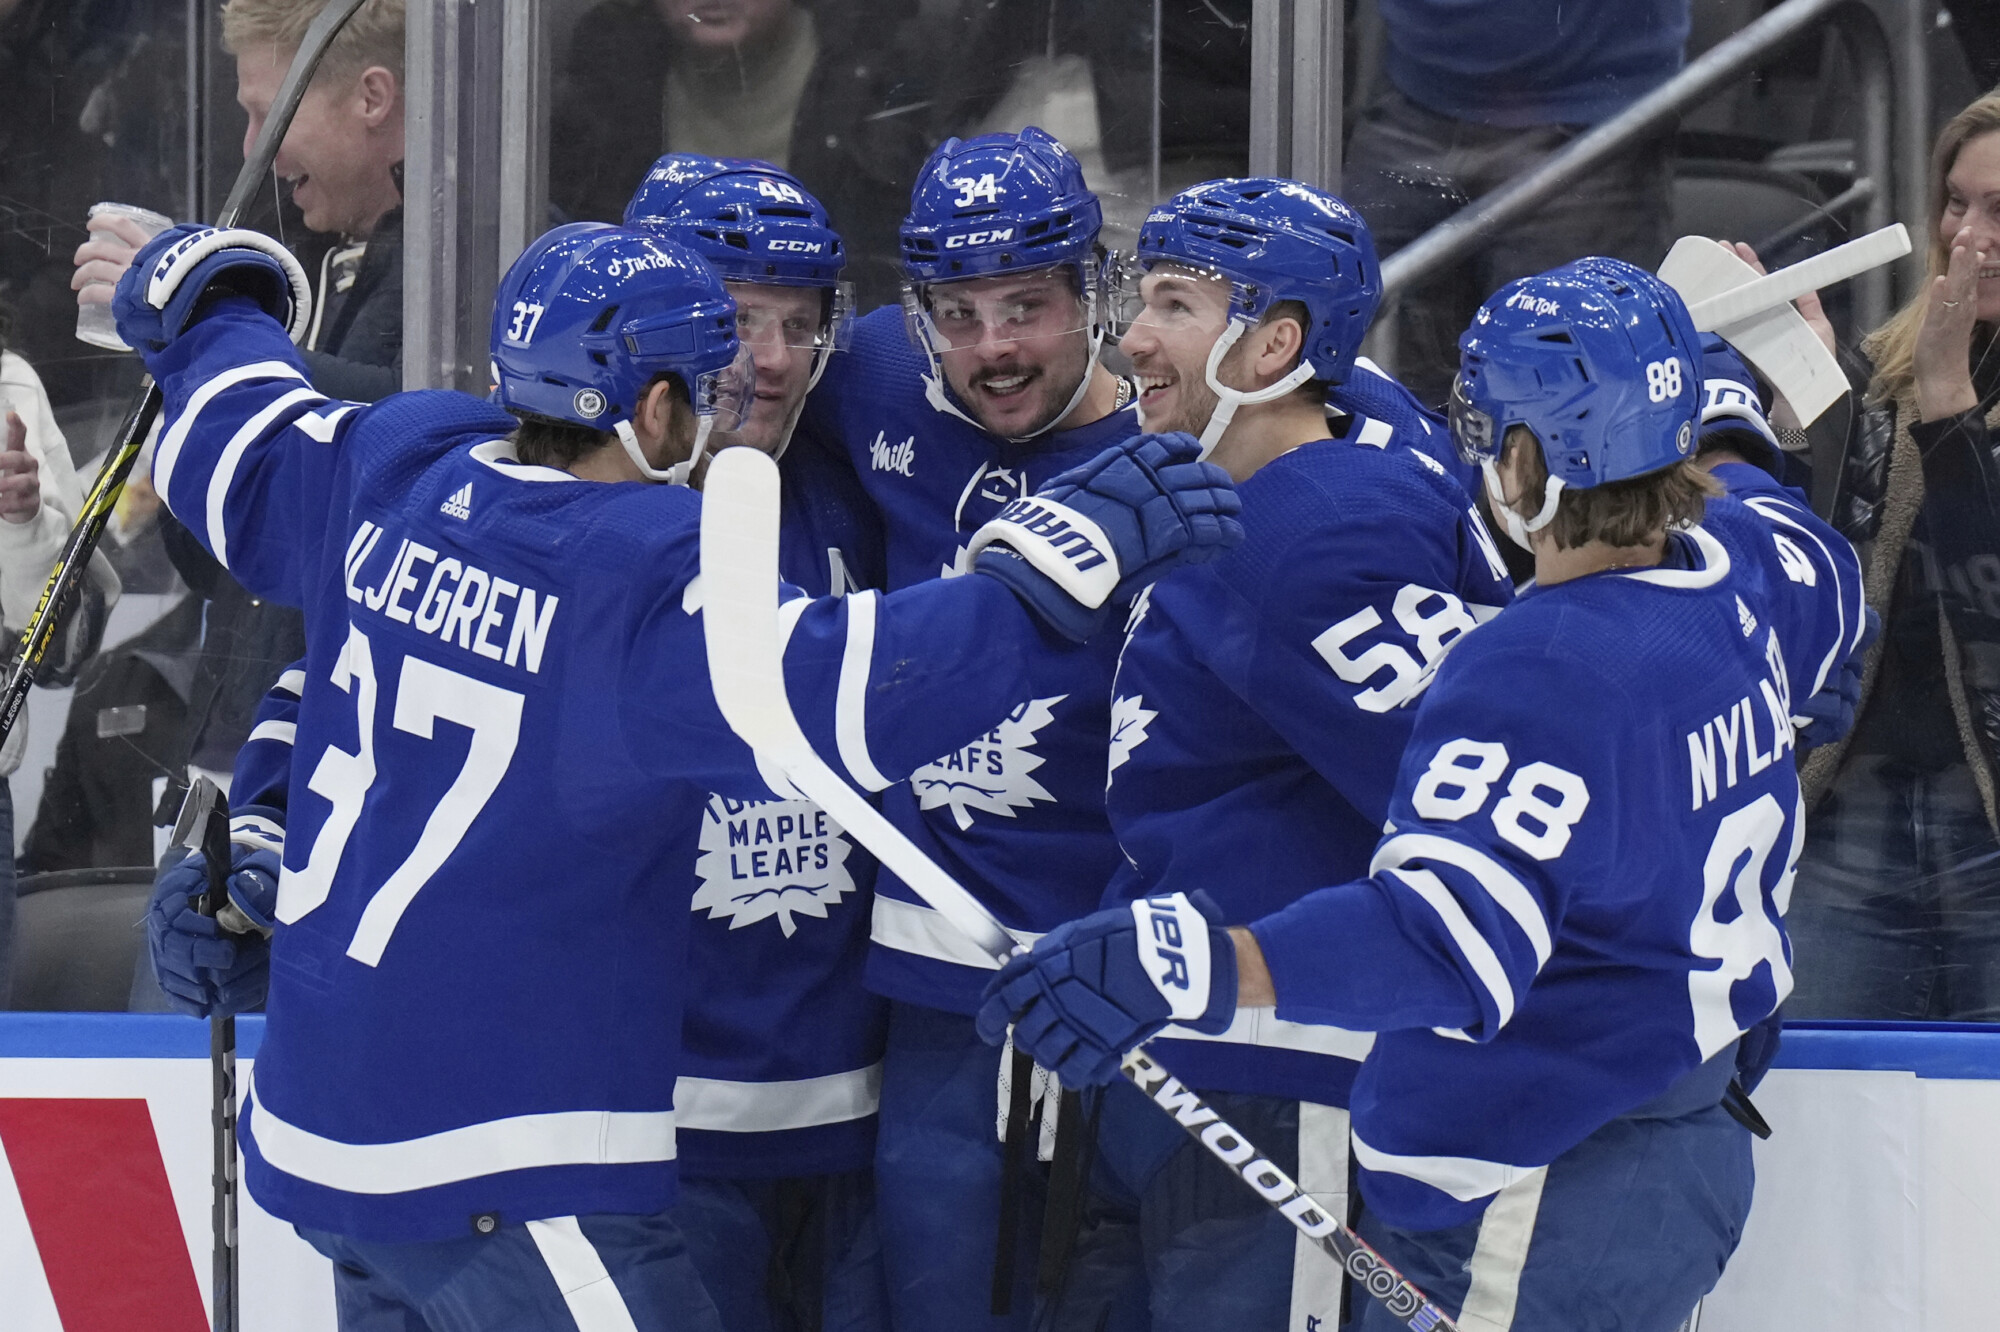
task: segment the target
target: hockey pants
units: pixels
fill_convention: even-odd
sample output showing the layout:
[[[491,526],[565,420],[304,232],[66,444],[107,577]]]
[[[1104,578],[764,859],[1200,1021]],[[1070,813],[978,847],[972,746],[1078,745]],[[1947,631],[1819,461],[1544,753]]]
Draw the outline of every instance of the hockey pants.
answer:
[[[1043,1326],[1063,1332],[1214,1332],[1333,1332],[1338,1325],[1342,1274],[1337,1264],[1297,1237],[1297,1232],[1137,1090],[1121,1080],[1105,1088],[1082,1222],[1061,1288],[1045,1305]],[[1346,1214],[1348,1125],[1344,1110],[1271,1096],[1206,1092],[1209,1103],[1337,1216]]]
[[[997,1132],[996,1087],[1001,1052],[980,1040],[969,1017],[900,1002],[892,1003],[881,1090],[876,1171],[877,1206],[893,1328],[898,1332],[1009,1332],[1030,1327],[1037,1246],[1045,1200],[1046,1170],[1029,1155],[1017,1181],[1020,1190],[1010,1314],[993,1316],[991,1299],[1004,1156]]]
[[[782,1179],[707,1178],[684,1176],[672,1214],[683,1231],[693,1263],[718,1310],[724,1332],[885,1332],[888,1327],[880,1245],[874,1215],[872,1171]]]
[[[301,1237],[332,1261],[339,1332],[723,1332],[714,1306],[696,1274],[681,1233],[668,1213],[646,1216],[602,1214],[503,1224],[490,1234],[419,1243],[372,1242],[301,1228]]]
[[[1363,1207],[1359,1231],[1387,1260],[1453,1315],[1465,1332],[1674,1332],[1717,1281],[1742,1232],[1752,1201],[1751,1135],[1717,1105],[1672,1118],[1630,1116],[1613,1121],[1543,1169],[1499,1192],[1478,1221],[1441,1231],[1418,1232],[1387,1226]],[[1403,1332],[1402,1326],[1377,1303],[1355,1293],[1350,1332]]]

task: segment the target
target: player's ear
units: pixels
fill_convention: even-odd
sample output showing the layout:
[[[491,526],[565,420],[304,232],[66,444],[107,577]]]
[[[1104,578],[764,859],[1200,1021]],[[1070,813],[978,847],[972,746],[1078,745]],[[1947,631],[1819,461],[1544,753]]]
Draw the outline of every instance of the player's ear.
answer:
[[[1301,325],[1292,317],[1277,317],[1258,325],[1252,332],[1260,336],[1255,353],[1254,367],[1261,385],[1273,383],[1296,368],[1305,343]]]
[[[355,91],[355,103],[365,124],[371,129],[379,128],[388,121],[391,115],[402,117],[400,79],[394,72],[378,64],[365,69],[359,77]]]

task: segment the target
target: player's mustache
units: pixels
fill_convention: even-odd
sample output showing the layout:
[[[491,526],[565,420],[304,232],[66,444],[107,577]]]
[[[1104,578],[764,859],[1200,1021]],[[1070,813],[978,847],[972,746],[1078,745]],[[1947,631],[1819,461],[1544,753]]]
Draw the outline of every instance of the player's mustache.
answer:
[[[1039,368],[1025,365],[993,367],[980,370],[973,375],[970,381],[971,386],[975,388],[983,387],[992,380],[1026,376],[1031,378],[1040,376],[1042,372]]]

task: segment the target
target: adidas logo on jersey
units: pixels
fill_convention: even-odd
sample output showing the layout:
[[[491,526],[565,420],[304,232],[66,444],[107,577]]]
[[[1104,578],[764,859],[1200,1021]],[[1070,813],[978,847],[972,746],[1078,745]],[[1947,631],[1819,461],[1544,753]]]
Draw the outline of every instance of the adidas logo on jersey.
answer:
[[[470,503],[474,483],[468,482],[442,502],[439,511],[445,515],[464,521],[471,517]]]
[[[914,453],[914,435],[899,443],[889,444],[884,432],[878,431],[877,438],[869,445],[872,470],[892,472],[906,477],[913,477]]]

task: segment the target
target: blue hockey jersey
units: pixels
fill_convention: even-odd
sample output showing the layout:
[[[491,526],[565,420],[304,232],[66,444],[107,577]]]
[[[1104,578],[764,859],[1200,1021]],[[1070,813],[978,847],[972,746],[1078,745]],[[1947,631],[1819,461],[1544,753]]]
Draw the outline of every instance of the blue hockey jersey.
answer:
[[[463,394],[410,392],[368,407],[324,399],[276,323],[231,297],[147,363],[167,396],[153,482],[174,512],[253,594],[305,609],[308,635],[265,1040],[241,1119],[246,1181],[265,1208],[298,1224],[371,1239],[411,1241],[467,1234],[474,1218],[661,1211],[674,1197],[674,1103],[690,915],[680,830],[698,826],[711,791],[739,801],[770,798],[752,755],[726,728],[707,688],[698,581],[698,496],[684,488],[586,482],[512,457],[512,417]],[[850,769],[901,775],[1000,716],[1026,686],[1021,653],[994,644],[1040,638],[1032,619],[999,583],[979,580],[792,604],[785,669],[807,736]]]
[[[1528,591],[1451,651],[1419,708],[1382,839],[1363,877],[1318,891],[1252,924],[1276,983],[1279,1016],[1380,1032],[1352,1090],[1354,1149],[1368,1203],[1389,1224],[1427,1230],[1468,1221],[1504,1186],[1552,1160],[1612,1119],[1721,1071],[1740,1035],[1771,1013],[1792,987],[1784,915],[1804,834],[1791,707],[1831,680],[1863,630],[1859,568],[1852,548],[1761,471],[1736,464],[1719,469],[1733,495],[1711,503],[1702,525],[1671,537],[1668,562],[1657,568],[1603,572]]]
[[[699,1176],[779,1177],[860,1170],[872,1160],[887,1005],[861,984],[876,862],[815,806],[801,800],[747,800],[711,793],[678,861],[694,876],[681,1070],[674,1092],[680,1173]],[[780,571],[789,583],[814,596],[880,584],[879,526],[845,463],[809,447],[789,450],[781,461]],[[232,785],[234,841],[281,851],[304,662],[284,672],[269,692],[237,757]]]
[[[919,767],[907,782],[884,790],[883,811],[911,840],[961,881],[1025,942],[1094,907],[1119,858],[1103,808],[1104,736],[1118,635],[1105,633],[1078,651],[1050,645],[1023,653],[1027,683],[1005,720],[982,736]],[[890,588],[905,588],[957,572],[966,542],[1004,505],[1140,429],[1129,405],[1094,423],[1014,445],[934,406],[927,396],[928,363],[906,336],[900,310],[886,307],[859,320],[850,350],[835,361],[808,401],[801,432],[842,443],[883,518]],[[994,965],[886,870],[879,878],[867,982],[889,997],[966,1014],[974,1013]]]
[[[1176,571],[1155,584],[1132,613],[1112,704],[1107,805],[1128,863],[1105,897],[1108,905],[1147,895],[1204,889],[1233,921],[1263,917],[1334,878],[1362,874],[1381,831],[1418,701],[1447,650],[1512,599],[1512,584],[1471,499],[1429,452],[1420,414],[1412,411],[1400,428],[1357,411],[1335,418],[1335,436],[1297,448],[1264,466],[1239,487],[1246,542],[1210,565]],[[1220,1038],[1171,1029],[1158,1047],[1163,1062],[1191,1086],[1344,1104],[1354,1073],[1372,1038],[1363,1033],[1277,1020],[1269,1010],[1245,1010]]]

